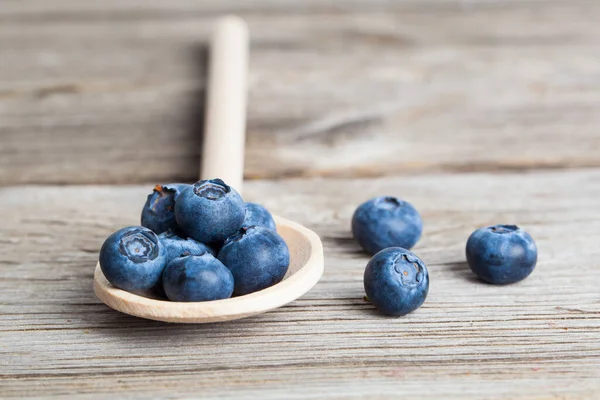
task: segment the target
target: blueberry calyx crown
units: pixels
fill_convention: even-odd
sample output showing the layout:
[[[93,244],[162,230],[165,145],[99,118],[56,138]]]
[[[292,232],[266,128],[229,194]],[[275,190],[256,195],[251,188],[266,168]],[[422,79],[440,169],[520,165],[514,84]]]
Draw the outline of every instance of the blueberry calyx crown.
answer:
[[[257,228],[254,226],[247,226],[249,227],[244,226],[239,229],[235,234],[226,239],[225,244],[224,242],[225,245],[234,242],[240,241],[243,237],[247,235],[249,231],[254,230]]]
[[[497,225],[489,227],[488,228],[491,232],[500,234],[511,233],[516,231],[520,229],[518,226],[514,225]]]
[[[171,193],[174,193],[175,191],[162,185],[156,185],[153,190],[153,193],[148,196],[149,198],[154,197],[149,208],[152,213],[156,214],[162,200]],[[173,207],[170,205],[168,205],[167,208],[168,211],[172,211]]]
[[[171,193],[175,193],[178,191],[171,185],[163,185],[157,184],[153,189],[153,191],[158,193],[162,196],[165,196]]]
[[[147,232],[140,229],[134,229],[123,236],[120,241],[119,246],[119,252],[130,260],[135,263],[142,263],[150,260],[154,260],[158,255],[158,237],[152,232]]]
[[[424,274],[423,270],[423,266],[421,265],[421,261],[417,258],[408,254],[403,254],[394,260],[394,268],[395,272],[399,274],[402,284],[408,286],[415,285],[421,282]]]
[[[217,200],[227,195],[231,190],[230,186],[227,185],[223,180],[219,179],[213,179],[211,180],[202,180],[194,184],[193,189],[194,192],[197,196],[205,198],[209,200]]]
[[[404,203],[403,201],[395,197],[391,196],[385,196],[380,199],[380,203],[384,205],[391,207],[389,208],[401,207],[405,204]]]

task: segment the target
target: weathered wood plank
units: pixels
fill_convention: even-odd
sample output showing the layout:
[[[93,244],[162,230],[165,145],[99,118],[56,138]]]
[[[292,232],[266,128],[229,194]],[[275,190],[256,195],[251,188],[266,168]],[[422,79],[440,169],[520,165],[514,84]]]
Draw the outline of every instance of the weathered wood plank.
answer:
[[[600,270],[598,266],[600,231],[600,169],[519,174],[446,174],[355,180],[324,179],[247,182],[246,198],[265,203],[273,212],[308,225],[321,235],[325,246],[326,270],[321,282],[304,297],[284,308],[244,321],[203,326],[170,325],[128,317],[108,309],[93,296],[91,284],[97,252],[105,236],[122,225],[135,224],[148,187],[141,186],[29,186],[0,188],[0,397],[39,396],[81,394],[81,398],[114,397],[114,393],[132,398],[199,396],[233,398],[337,398],[398,397],[432,399],[548,399],[552,398],[595,399],[600,395]],[[362,300],[362,275],[367,259],[349,237],[349,219],[356,204],[379,193],[398,195],[412,202],[423,213],[426,233],[414,251],[428,263],[432,280],[429,298],[420,310],[402,319],[383,318]],[[464,263],[464,243],[472,230],[481,225],[500,222],[519,223],[537,240],[541,256],[535,273],[520,284],[498,287],[475,282]]]
[[[194,178],[198,171],[204,74],[202,48],[214,16],[226,11],[236,11],[247,17],[253,34],[246,174],[248,178],[294,176],[373,176],[408,171],[472,171],[599,166],[600,136],[597,129],[600,123],[600,52],[596,51],[600,33],[600,3],[584,1],[528,2],[379,1],[366,3],[361,1],[301,2],[263,0],[255,2],[138,1],[122,2],[115,0],[94,3],[65,0],[50,2],[38,1],[6,2],[0,10],[0,183],[48,182],[57,183],[121,183]]]

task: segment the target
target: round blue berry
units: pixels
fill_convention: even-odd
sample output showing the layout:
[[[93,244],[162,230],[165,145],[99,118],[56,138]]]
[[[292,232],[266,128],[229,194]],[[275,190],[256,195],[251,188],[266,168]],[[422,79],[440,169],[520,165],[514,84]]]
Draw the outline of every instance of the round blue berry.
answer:
[[[375,254],[381,250],[390,247],[401,247],[409,250],[415,245],[421,236],[423,225],[421,217],[415,208],[409,203],[394,197],[384,196],[372,199],[359,206],[352,217],[352,231],[354,237],[365,251],[371,254]]]
[[[208,252],[198,256],[189,256],[176,258],[168,264],[164,270],[162,278],[163,286],[167,298],[172,301],[187,302],[210,301],[224,299],[231,297],[234,285],[233,277],[230,271],[218,260]]]
[[[246,211],[243,226],[249,227],[250,226],[262,226],[276,231],[276,225],[274,220],[271,214],[265,207],[261,205],[256,203],[246,202],[245,207]]]
[[[141,219],[141,225],[148,228],[158,234],[170,230],[177,231],[178,229],[174,212],[175,202],[182,190],[190,186],[186,184],[176,184],[156,185],[152,193],[148,195],[146,202],[142,210]]]
[[[387,315],[394,316],[402,316],[414,311],[421,306],[427,297],[429,286],[429,278],[427,268],[421,259],[406,249],[396,247],[392,247],[383,250],[374,255],[367,265],[364,275],[364,288],[368,298],[378,310]]]
[[[258,226],[242,227],[237,234],[227,239],[223,247],[220,251],[218,257],[232,273],[235,281],[234,294],[241,295],[252,293],[269,287],[281,281],[288,270],[290,259],[289,249],[283,238],[273,230]]]
[[[183,190],[175,203],[175,215],[178,225],[187,235],[200,242],[209,243],[221,241],[234,234],[241,227],[245,217],[245,209],[244,202],[239,194],[232,188],[219,179],[212,180],[202,180]]]
[[[167,260],[167,253],[156,234],[147,228],[134,226],[122,229],[112,234],[106,239],[101,248],[99,258],[101,269],[105,277],[114,286],[129,292],[147,295],[159,281]]]
[[[167,263],[178,257],[193,255],[200,255],[207,252],[216,255],[214,250],[206,244],[197,241],[191,238],[183,238],[170,231],[158,235],[160,240],[167,252]]]
[[[482,280],[494,284],[509,284],[523,280],[533,272],[537,261],[537,248],[532,236],[515,225],[496,225],[478,229],[471,234],[466,244],[466,255],[469,268]]]

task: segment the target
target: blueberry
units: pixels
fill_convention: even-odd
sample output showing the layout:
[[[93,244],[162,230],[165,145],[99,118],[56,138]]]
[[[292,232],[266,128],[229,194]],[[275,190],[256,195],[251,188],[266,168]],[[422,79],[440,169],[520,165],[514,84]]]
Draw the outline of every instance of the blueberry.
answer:
[[[284,240],[274,231],[264,227],[255,226],[241,228],[237,234],[227,239],[223,247],[219,253],[218,257],[232,272],[235,283],[234,294],[239,295],[248,294],[271,286],[281,281],[287,272],[290,260],[290,255],[288,247]]]
[[[392,247],[383,250],[374,255],[367,265],[364,275],[364,286],[367,296],[377,309],[386,315],[397,316],[402,316],[414,311],[421,306],[427,297],[429,286],[429,278],[426,266],[416,255],[405,249],[398,247]]]
[[[207,301],[223,299],[231,297],[233,291],[234,283],[233,277],[230,271],[218,260],[211,254],[207,252],[201,255],[181,257],[177,258],[169,263],[164,270],[162,278],[164,290],[168,299],[172,301],[185,302]]]
[[[170,230],[177,231],[178,229],[174,213],[175,201],[178,197],[183,189],[190,186],[185,184],[168,184],[166,185],[156,185],[152,193],[148,195],[147,199],[142,211],[141,218],[141,225],[150,229],[158,234]]]
[[[274,220],[270,212],[263,206],[259,204],[247,202],[245,204],[246,213],[245,211],[245,218],[243,226],[263,226],[272,230],[276,230],[276,225]]]
[[[120,230],[110,235],[105,241],[101,248],[99,258],[101,269],[107,280],[115,287],[134,293],[145,295],[158,283],[167,261],[167,253],[156,234],[147,228],[132,226]]]
[[[386,196],[372,199],[364,203],[357,208],[352,218],[352,231],[354,237],[366,252],[374,254],[385,248],[392,247],[412,248],[421,236],[423,224],[420,216],[416,209],[409,203],[393,197]]]
[[[496,225],[478,229],[471,234],[466,244],[466,255],[469,268],[482,280],[494,284],[506,284],[518,282],[530,275],[534,269],[537,261],[537,248],[532,236],[515,225]]]
[[[200,255],[206,252],[216,255],[215,251],[209,246],[203,243],[197,241],[191,238],[183,238],[170,231],[160,234],[159,237],[160,241],[167,251],[167,262],[169,262],[176,258],[184,256],[193,255],[195,256]]]
[[[178,225],[187,235],[200,242],[208,243],[221,241],[234,234],[242,225],[245,215],[244,203],[240,195],[232,188],[219,179],[212,180],[202,180],[183,190],[175,203],[175,215]]]

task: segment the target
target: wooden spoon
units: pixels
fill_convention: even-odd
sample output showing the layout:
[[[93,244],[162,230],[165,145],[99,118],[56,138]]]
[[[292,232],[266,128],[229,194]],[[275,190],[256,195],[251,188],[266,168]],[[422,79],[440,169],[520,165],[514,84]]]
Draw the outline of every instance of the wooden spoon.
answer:
[[[289,303],[309,291],[318,281],[323,273],[324,263],[322,243],[315,233],[297,223],[275,216],[278,232],[288,244],[291,260],[288,272],[281,282],[269,288],[243,296],[209,302],[172,302],[142,297],[114,287],[105,278],[98,262],[94,278],[94,290],[97,297],[109,307],[127,314],[159,321],[186,323],[205,323],[238,319],[262,313]],[[201,174],[202,179],[220,178],[242,192],[245,127],[248,48],[248,32],[244,21],[236,17],[224,17],[217,23],[211,46],[211,59],[209,69],[208,97]]]

